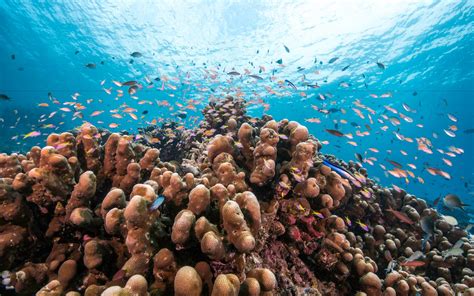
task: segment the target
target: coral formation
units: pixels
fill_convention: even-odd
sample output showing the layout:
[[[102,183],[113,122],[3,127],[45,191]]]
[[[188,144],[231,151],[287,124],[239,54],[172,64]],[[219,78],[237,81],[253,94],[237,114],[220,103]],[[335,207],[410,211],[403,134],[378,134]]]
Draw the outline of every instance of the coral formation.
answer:
[[[203,110],[204,119],[195,129],[182,129],[173,139],[165,137],[172,124],[142,129],[141,133],[163,139],[154,143],[115,133],[102,132],[88,123],[77,132],[49,135],[45,148],[33,147],[27,154],[0,154],[0,267],[2,271],[2,289],[22,295],[185,295],[417,295],[472,295],[474,291],[474,243],[463,229],[448,223],[424,201],[397,188],[384,188],[369,178],[360,164],[339,162],[334,156],[321,154],[322,145],[302,124],[287,120],[275,121],[271,117],[251,118],[247,116],[244,99],[229,97],[212,102]],[[323,160],[343,168],[352,178],[343,177]]]

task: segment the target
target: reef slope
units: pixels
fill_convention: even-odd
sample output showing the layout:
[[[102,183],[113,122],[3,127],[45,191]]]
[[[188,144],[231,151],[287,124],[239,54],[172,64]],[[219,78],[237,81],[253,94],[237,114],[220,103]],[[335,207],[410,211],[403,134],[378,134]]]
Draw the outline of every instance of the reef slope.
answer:
[[[473,294],[474,245],[464,230],[450,224],[424,201],[397,188],[384,188],[369,178],[359,163],[344,163],[333,156],[321,154],[322,144],[301,124],[287,120],[275,121],[271,117],[253,118],[246,115],[246,103],[243,99],[229,97],[211,103],[203,110],[204,120],[194,129],[175,130],[172,123],[144,128],[136,135],[123,135],[100,130],[86,123],[77,131],[49,135],[45,148],[33,147],[27,154],[0,154],[0,267],[3,271],[1,293],[28,295],[188,295],[451,295],[455,293]]]

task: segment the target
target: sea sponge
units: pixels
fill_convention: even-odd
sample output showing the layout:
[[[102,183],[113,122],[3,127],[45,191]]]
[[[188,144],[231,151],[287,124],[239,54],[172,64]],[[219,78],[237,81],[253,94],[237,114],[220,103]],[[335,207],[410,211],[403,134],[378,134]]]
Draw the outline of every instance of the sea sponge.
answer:
[[[141,275],[132,275],[134,276],[130,277],[126,284],[124,288],[126,290],[132,295],[146,296],[150,294],[147,291],[148,285],[147,281],[145,277]]]
[[[70,223],[79,227],[86,227],[90,226],[93,220],[93,213],[89,208],[85,207],[78,207],[73,209],[68,219]]]
[[[236,247],[238,251],[244,253],[248,253],[252,251],[255,247],[256,241],[245,221],[244,216],[237,202],[230,200],[225,203],[222,209],[223,224],[227,234],[228,240]]]
[[[210,203],[210,190],[203,185],[201,184],[193,188],[189,194],[188,210],[192,211],[195,215],[199,215],[207,209]]]
[[[196,237],[197,237],[201,244],[201,251],[213,260],[221,260],[226,255],[223,239],[220,235],[217,226],[209,222],[206,217],[203,216],[197,220],[194,228]]]
[[[84,249],[84,254],[83,261],[85,266],[89,269],[96,269],[103,263],[104,251],[104,247],[98,240],[94,239],[92,239],[85,244]]]
[[[15,191],[15,181],[17,178],[12,182],[12,180],[8,178],[0,178],[0,223],[5,222],[9,223],[25,225],[31,216],[31,212],[25,204],[23,196],[19,193]],[[16,176],[27,176],[21,173]]]
[[[221,135],[217,135],[217,136],[213,138],[207,147],[207,152],[208,158],[210,163],[213,163],[215,157],[223,152],[231,154],[233,153],[232,138],[225,136]]]
[[[105,216],[105,219],[104,228],[108,234],[112,235],[116,235],[123,231],[120,230],[122,230],[126,231],[126,227],[124,227],[125,218],[124,215],[124,210],[116,208],[113,208],[107,212]]]
[[[120,139],[120,135],[116,133],[111,133],[113,134],[110,134],[105,144],[104,149],[104,160],[103,169],[105,177],[112,179],[115,174],[116,170],[116,157],[117,149]]]
[[[157,252],[153,258],[153,274],[155,281],[152,286],[162,292],[168,287],[172,287],[177,270],[177,264],[174,255],[172,251],[166,248],[162,248],[159,252]]]
[[[247,273],[247,278],[254,278],[259,282],[261,291],[263,295],[272,295],[274,291],[277,287],[277,282],[276,278],[274,274],[270,269],[264,268],[255,268],[253,269]]]
[[[218,296],[222,295],[229,296],[237,296],[239,295],[240,283],[239,278],[234,274],[219,274],[215,280],[211,296]]]
[[[170,171],[165,171],[158,179],[158,184],[164,189],[163,194],[168,202],[172,200],[175,205],[179,206],[186,197],[187,195],[186,184],[178,174]]]
[[[19,251],[27,245],[30,239],[27,229],[23,227],[16,225],[8,224],[0,225],[0,258],[3,258],[0,261],[0,268],[4,269],[8,269],[11,265],[17,258],[20,253]]]
[[[176,274],[174,282],[174,292],[175,296],[200,296],[202,289],[202,281],[200,276],[194,268],[190,266],[184,266],[179,269]]]
[[[235,196],[235,200],[238,204],[241,210],[247,213],[250,218],[250,226],[253,236],[257,235],[261,225],[261,215],[260,204],[257,198],[251,191],[246,191]]]
[[[76,145],[76,139],[73,134],[68,132],[66,132],[59,134],[53,133],[48,136],[46,142],[48,146],[51,146],[55,148],[58,152],[60,154],[67,158],[74,157],[72,156],[77,156]]]
[[[125,208],[126,204],[126,199],[125,194],[122,189],[118,188],[112,188],[107,194],[104,198],[102,202],[100,212],[104,220],[109,211],[114,208],[122,209]]]
[[[130,194],[134,185],[138,183],[140,179],[140,175],[141,169],[140,165],[137,163],[129,163],[127,167],[127,173],[122,179],[118,187],[122,189],[126,195]]]
[[[259,186],[262,186],[272,179],[275,175],[275,171],[277,151],[276,147],[278,143],[279,139],[278,133],[274,130],[269,128],[262,128],[260,134],[260,140],[257,144],[255,149],[253,153],[254,160],[254,164],[252,172],[250,176],[250,182]]]
[[[254,131],[252,126],[247,123],[243,123],[240,127],[238,133],[238,138],[241,145],[241,146],[240,150],[245,160],[245,165],[247,169],[251,169],[253,166],[253,151],[254,149],[253,144],[254,134],[253,136]]]
[[[369,272],[362,276],[359,281],[361,286],[362,291],[364,292],[368,295],[372,295],[376,296],[381,294],[382,283],[380,279],[376,274],[372,272]]]
[[[119,286],[112,286],[103,291],[100,295],[103,296],[131,295],[142,296],[147,296],[149,295],[148,291],[147,293],[148,285],[147,281],[145,277],[141,275],[132,275],[128,280],[124,288],[122,288]]]
[[[204,284],[207,285],[208,290],[210,293],[213,289],[213,283],[212,278],[213,280],[213,274],[210,266],[207,262],[203,261],[197,262],[194,268],[200,276]]]
[[[137,228],[144,228],[147,226],[148,218],[148,206],[147,208],[148,203],[146,199],[142,196],[136,194],[130,201],[127,205],[124,212],[124,216],[126,220],[127,226],[128,229]]]
[[[314,178],[308,178],[303,182],[299,183],[295,186],[294,193],[305,198],[314,198],[318,196],[320,192],[320,189],[318,185],[318,181]]]
[[[101,147],[99,143],[99,139],[101,136],[96,127],[87,123],[83,124],[78,135],[76,139],[77,142],[78,158],[80,160],[84,159],[86,162],[80,161],[81,163],[86,165],[81,168],[84,170],[89,170],[93,172],[98,175],[102,167],[102,163],[100,159],[101,155]]]
[[[84,208],[89,208],[91,199],[94,197],[96,191],[97,183],[97,179],[95,175],[92,171],[87,171],[80,175],[79,182],[75,186],[70,198],[66,206],[66,217],[68,220],[74,210],[81,207]]]
[[[160,153],[158,149],[154,148],[152,148],[147,150],[145,154],[139,162],[140,167],[144,170],[151,173],[151,172],[155,166],[160,162],[159,157]]]
[[[260,296],[261,292],[260,284],[259,283],[257,279],[249,277],[247,277],[242,283],[240,288],[239,295],[246,296]]]
[[[289,139],[291,146],[290,152],[293,153],[295,152],[299,143],[307,141],[309,137],[309,133],[307,128],[305,126],[301,125],[297,122],[293,121],[290,121],[287,126],[287,128],[289,131]]]
[[[151,185],[145,184],[135,184],[130,194],[130,196],[141,195],[147,202],[151,204],[152,203],[156,200],[157,196],[156,192],[155,191]]]
[[[299,142],[296,146],[292,155],[291,160],[289,164],[290,173],[294,180],[298,182],[301,182],[307,179],[310,169],[313,165],[313,157],[316,151],[316,144],[312,141],[307,141],[305,142]]]
[[[345,189],[341,180],[341,178],[336,172],[332,172],[326,177],[327,183],[325,189],[326,192],[333,198],[334,206],[338,206],[339,203],[345,195]]]
[[[112,176],[112,181],[113,179],[112,186],[115,187],[119,187],[121,182],[127,174],[129,169],[128,168],[129,164],[133,162],[135,158],[135,153],[133,149],[132,145],[128,137],[121,136],[117,143],[115,143],[116,139],[111,140],[111,144],[112,148],[117,145],[114,162],[115,164],[115,172]],[[137,167],[133,166],[130,170],[136,171]]]
[[[182,247],[188,240],[190,236],[192,227],[196,219],[193,212],[185,209],[179,212],[176,216],[172,227],[172,231],[171,236],[172,242]]]
[[[27,198],[27,200],[36,204],[41,208],[45,208],[52,204],[55,201],[65,201],[70,194],[75,184],[74,177],[74,172],[66,158],[56,152],[54,148],[50,146],[46,146],[41,151],[41,155],[38,167],[31,169],[28,173],[28,177],[35,183],[32,187],[32,193]]]
[[[63,288],[61,284],[58,280],[53,280],[50,282],[42,288],[35,294],[38,296],[58,296],[62,295],[63,292]]]
[[[15,176],[23,171],[20,160],[19,159],[17,154],[13,154],[9,155],[2,153],[0,155],[0,178],[15,178]]]
[[[64,261],[58,271],[58,280],[61,284],[61,285],[65,290],[68,286],[70,281],[75,277],[77,270],[77,262],[74,260],[70,259],[65,261]]]

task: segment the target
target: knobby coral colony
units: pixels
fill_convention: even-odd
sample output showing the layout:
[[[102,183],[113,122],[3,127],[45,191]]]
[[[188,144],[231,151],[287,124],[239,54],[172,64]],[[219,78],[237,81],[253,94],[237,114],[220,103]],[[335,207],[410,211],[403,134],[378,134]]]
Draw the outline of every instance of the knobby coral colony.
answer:
[[[300,123],[286,120],[276,121],[267,115],[260,119],[246,116],[244,99],[227,98],[211,103],[203,110],[204,120],[194,129],[170,133],[171,125],[141,129],[142,138],[101,131],[91,125],[83,125],[79,131],[50,135],[44,148],[34,147],[26,154],[0,155],[0,265],[4,292],[11,288],[18,294],[57,295],[251,295],[382,295],[453,295],[458,292],[473,295],[474,244],[468,239],[466,231],[449,224],[422,200],[401,190],[382,187],[366,176],[366,171],[357,163],[346,163],[319,152],[321,145]],[[146,138],[159,136],[162,141],[150,143]]]

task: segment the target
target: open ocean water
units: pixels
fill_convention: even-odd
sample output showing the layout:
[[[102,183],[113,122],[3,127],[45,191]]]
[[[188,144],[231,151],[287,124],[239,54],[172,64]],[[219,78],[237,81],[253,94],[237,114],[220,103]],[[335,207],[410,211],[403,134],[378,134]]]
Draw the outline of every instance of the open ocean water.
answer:
[[[25,152],[33,145],[44,145],[47,133],[71,130],[86,121],[113,131],[135,131],[140,127],[169,120],[177,120],[190,127],[201,120],[200,110],[210,99],[239,94],[251,102],[249,109],[252,115],[270,114],[276,119],[287,118],[305,124],[324,145],[322,152],[336,155],[345,160],[361,161],[371,176],[386,186],[395,185],[429,201],[453,192],[474,207],[474,121],[473,117],[474,103],[474,1],[173,1],[117,0],[85,1],[18,1],[2,0],[0,4],[0,146],[0,152]],[[138,81],[138,89],[120,88],[114,82]],[[397,175],[397,167],[410,172],[406,177]],[[474,209],[468,208],[467,214],[457,213],[467,219]],[[136,109],[131,113],[123,113],[124,108]],[[191,103],[196,109],[184,108]]]

